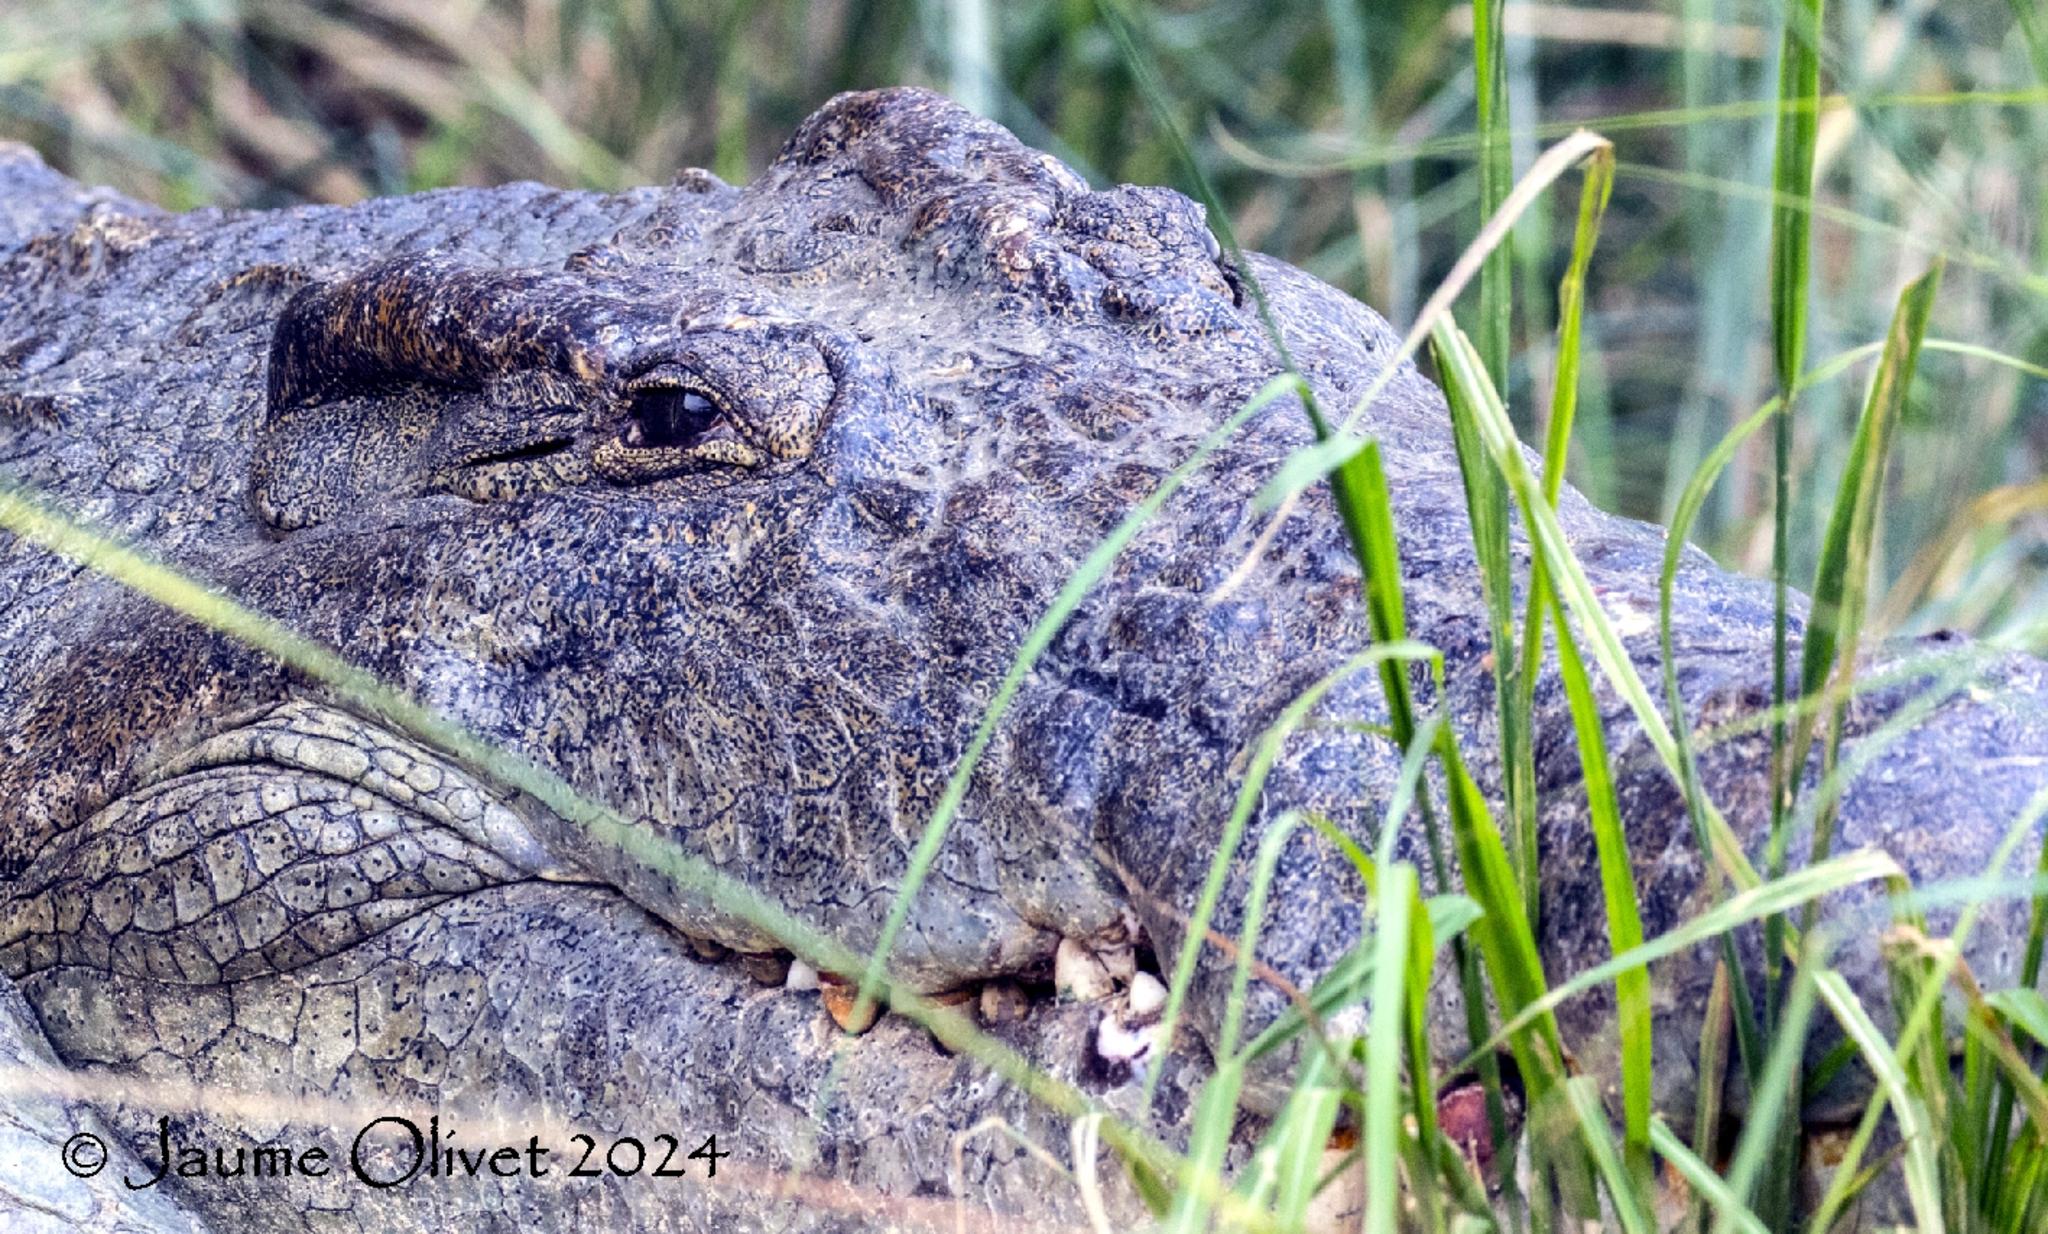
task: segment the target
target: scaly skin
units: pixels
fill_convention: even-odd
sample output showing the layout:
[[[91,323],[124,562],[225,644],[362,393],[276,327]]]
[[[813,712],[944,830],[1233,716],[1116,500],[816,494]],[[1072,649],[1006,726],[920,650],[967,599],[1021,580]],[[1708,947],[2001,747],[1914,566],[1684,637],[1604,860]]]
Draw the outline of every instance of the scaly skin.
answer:
[[[1278,368],[1233,268],[1186,199],[1157,188],[1092,191],[1071,171],[929,93],[891,90],[834,99],[745,190],[692,171],[671,187],[604,197],[516,185],[292,212],[168,214],[83,192],[15,150],[0,165],[0,461],[57,502],[317,640],[860,949],[871,946],[920,830],[1022,636],[1096,542]],[[203,1179],[142,1193],[225,1229],[881,1229],[950,1223],[952,1136],[994,1115],[1051,1144],[1062,1127],[895,1019],[848,1046],[827,1118],[814,1125],[833,1040],[813,998],[754,984],[774,941],[486,777],[347,710],[322,687],[43,551],[0,538],[0,965],[35,1015],[0,1019],[24,1051],[52,1049],[78,1079],[234,1097],[182,1123],[196,1140],[347,1143],[314,1109],[539,1117],[609,1135],[719,1135],[735,1156],[717,1180],[445,1181],[383,1191],[332,1178],[265,1187]],[[1312,494],[1228,598],[1213,595],[1265,526],[1251,498],[1308,429],[1291,402],[1258,415],[1134,541],[1026,681],[894,951],[895,970],[928,992],[1045,975],[1059,939],[1176,951],[1253,744],[1293,696],[1368,643],[1355,570],[1323,494]],[[2048,780],[2044,666],[2005,657],[1902,738],[1846,796],[1837,846],[1884,845],[1922,882],[1978,873],[2014,815]],[[1405,365],[1365,416],[1392,473],[1411,632],[1446,653],[1445,706],[1484,787],[1495,786],[1483,608],[1441,396]],[[1563,695],[1548,677],[1537,692],[1545,966],[1559,980],[1606,955],[1599,889]],[[1769,596],[1692,554],[1678,582],[1679,672],[1697,723],[1753,713],[1768,678]],[[1219,927],[1234,932],[1259,828],[1288,808],[1318,808],[1365,840],[1374,835],[1401,753],[1357,726],[1320,724],[1287,744],[1234,870]],[[1611,738],[1648,931],[1665,930],[1708,901],[1677,789],[1613,697]],[[1280,262],[1249,258],[1324,405],[1350,408],[1396,341],[1371,311]],[[1304,834],[1282,861],[1261,958],[1307,983],[1359,936],[1362,892],[1342,860]],[[1650,680],[1659,531],[1602,514],[1568,491],[1560,518]],[[1074,1190],[987,1135],[967,1146],[965,1192],[1000,1221],[1080,1222]],[[1656,968],[1659,1102],[1687,1109],[1710,952]],[[1002,1032],[1044,1066],[1129,1104],[1135,1092],[1084,1065],[1095,1008],[1040,1004]],[[1158,1123],[1171,1136],[1222,1016],[1230,969],[1219,956],[1201,973]],[[1760,852],[1764,742],[1754,735],[1713,746],[1705,786]],[[1868,898],[1838,900],[1846,970],[1873,1008],[1885,1001]],[[2025,915],[1994,907],[1970,952],[1987,984],[2010,978]],[[1561,1015],[1582,1065],[1612,1072],[1612,1025],[1598,993]],[[38,1164],[87,1111],[78,1104],[16,1119]],[[1322,719],[1385,717],[1369,673],[1331,692]],[[161,1099],[98,1107],[147,1158]],[[1909,684],[1858,701],[1847,750],[1906,704]],[[1454,990],[1442,980],[1431,1021],[1444,1060],[1464,1052]],[[762,1180],[795,1166],[812,1200],[777,1199]],[[828,1205],[835,1183],[864,1188],[853,1215]]]

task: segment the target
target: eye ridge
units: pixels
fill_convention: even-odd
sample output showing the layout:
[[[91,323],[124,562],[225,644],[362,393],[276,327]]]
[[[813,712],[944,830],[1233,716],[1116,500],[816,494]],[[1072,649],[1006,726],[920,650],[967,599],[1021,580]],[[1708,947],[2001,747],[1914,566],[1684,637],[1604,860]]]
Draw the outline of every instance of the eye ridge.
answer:
[[[638,449],[685,449],[698,444],[726,422],[726,412],[711,393],[693,384],[662,383],[639,387],[631,392],[628,410],[629,419],[624,432],[624,445]]]

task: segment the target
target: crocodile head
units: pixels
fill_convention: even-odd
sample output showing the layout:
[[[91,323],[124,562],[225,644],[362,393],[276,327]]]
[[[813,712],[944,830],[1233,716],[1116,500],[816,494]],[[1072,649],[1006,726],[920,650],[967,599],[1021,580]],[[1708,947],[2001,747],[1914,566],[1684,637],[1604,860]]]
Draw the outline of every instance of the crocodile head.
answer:
[[[1391,359],[1397,338],[1371,311],[1281,262],[1223,256],[1196,205],[1164,189],[1092,190],[1072,171],[930,93],[844,95],[805,122],[764,176],[742,190],[690,173],[673,187],[604,198],[511,187],[294,215],[81,217],[70,236],[22,245],[3,276],[33,294],[0,329],[16,406],[67,398],[66,413],[19,426],[31,478],[219,587],[857,949],[871,947],[954,770],[992,706],[1007,707],[893,949],[892,968],[925,992],[1044,980],[1062,944],[1177,954],[1261,737],[1295,698],[1369,645],[1356,565],[1322,494],[1273,527],[1254,497],[1310,430],[1291,396],[1218,433],[1281,368],[1247,293],[1255,278],[1321,404],[1348,411]],[[946,1189],[945,1140],[997,1105],[917,1034],[891,1025],[859,1042],[834,1122],[810,1123],[831,1055],[813,1003],[733,978],[734,965],[780,969],[776,941],[638,856],[211,629],[17,546],[7,564],[22,614],[2,643],[9,900],[0,903],[0,956],[65,1060],[90,1073],[413,1108],[509,1099],[628,1132],[678,1111],[762,1154],[898,1197]],[[2043,667],[2005,659],[1898,731],[1865,738],[1915,703],[1924,674],[1858,701],[1845,748],[1883,761],[1844,797],[1838,846],[1885,845],[1921,880],[1977,873],[2044,773]],[[1363,415],[1393,476],[1410,630],[1445,653],[1442,687],[1416,673],[1494,788],[1485,610],[1442,398],[1404,364]],[[1346,676],[1279,752],[1224,878],[1217,928],[1235,935],[1264,829],[1296,810],[1373,837],[1401,774],[1375,675]],[[1607,936],[1564,698],[1548,677],[1537,689],[1544,958],[1555,981],[1605,956]],[[1703,717],[1752,713],[1769,678],[1769,594],[1689,558],[1676,599],[1682,690]],[[1617,775],[1649,933],[1708,904],[1709,882],[1675,784],[1612,697]],[[1365,891],[1345,859],[1303,828],[1279,853],[1260,956],[1284,980],[1309,983],[1361,937]],[[1560,517],[1648,676],[1660,535],[1565,496]],[[436,1211],[337,1184],[306,1201],[216,1188],[206,1207],[287,1227],[322,1206],[402,1226],[428,1212],[566,1221],[581,1200],[509,1185]],[[1659,1099],[1685,1108],[1712,953],[1658,969]],[[1127,542],[1019,677],[1007,675],[1040,618],[1125,517],[1210,444],[1216,447]],[[1762,836],[1761,737],[1715,744],[1702,772],[1741,836]],[[1088,1029],[1049,1005],[1012,1030],[1041,1063],[1079,1075]],[[1227,1020],[1230,963],[1213,951],[1196,978],[1189,1055]],[[2024,914],[1989,912],[1972,951],[1988,981],[2015,970]],[[998,1209],[1056,1211],[1022,1164],[977,1158]],[[1613,1034],[1598,992],[1567,1007],[1567,1035],[1597,1070]],[[615,1180],[604,1193],[638,1220],[739,1228],[665,1207]],[[1448,983],[1431,1012],[1444,1060],[1463,1054],[1465,1026]],[[1842,961],[1874,1002],[1884,989],[1869,929]],[[154,484],[114,484],[138,455],[159,460]],[[1398,851],[1428,866],[1420,821],[1408,821]],[[1254,1027],[1284,1003],[1265,985],[1251,999]]]

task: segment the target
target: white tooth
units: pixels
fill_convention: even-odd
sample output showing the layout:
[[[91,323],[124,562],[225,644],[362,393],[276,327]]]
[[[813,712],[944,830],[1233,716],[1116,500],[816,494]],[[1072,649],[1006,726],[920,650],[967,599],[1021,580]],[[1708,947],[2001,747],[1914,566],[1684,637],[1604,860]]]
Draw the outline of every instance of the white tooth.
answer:
[[[978,1008],[982,1022],[990,1026],[1012,1023],[1022,1020],[1029,1011],[1030,999],[1022,987],[1008,981],[990,981],[983,986],[978,999]]]
[[[786,989],[793,991],[816,991],[819,987],[819,975],[815,968],[801,959],[792,959],[784,984]]]
[[[1134,1062],[1149,1056],[1158,1039],[1159,1028],[1157,1024],[1134,1027],[1127,1026],[1113,1016],[1104,1016],[1098,1031],[1096,1046],[1099,1057],[1114,1062]]]
[[[1135,1021],[1158,1015],[1166,1006],[1168,991],[1157,977],[1149,973],[1139,972],[1132,977],[1128,994],[1128,1005],[1130,1017]]]
[[[1079,942],[1063,938],[1057,946],[1054,964],[1054,979],[1057,996],[1064,1000],[1092,1002],[1107,998],[1115,989],[1110,972],[1098,958]]]

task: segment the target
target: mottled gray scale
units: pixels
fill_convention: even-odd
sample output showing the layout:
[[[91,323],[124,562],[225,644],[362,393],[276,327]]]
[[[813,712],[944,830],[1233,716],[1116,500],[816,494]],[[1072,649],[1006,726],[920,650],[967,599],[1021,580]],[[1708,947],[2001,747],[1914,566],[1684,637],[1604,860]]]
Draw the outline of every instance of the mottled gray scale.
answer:
[[[735,189],[702,172],[613,197],[519,185],[293,211],[165,213],[67,182],[15,147],[0,147],[0,462],[54,501],[378,675],[858,949],[870,947],[945,784],[1029,630],[1100,540],[1280,367],[1246,301],[1256,277],[1323,407],[1348,413],[1397,343],[1368,308],[1280,262],[1224,257],[1195,204],[1163,188],[1093,188],[1069,168],[928,92],[843,95],[806,121],[757,181]],[[193,1180],[128,1207],[137,1229],[806,1231],[953,1228],[952,1135],[996,1116],[1049,1144],[1067,1127],[892,1016],[848,1045],[813,997],[754,980],[789,971],[771,939],[491,778],[347,708],[317,684],[58,557],[0,540],[0,1054],[62,1061],[79,1082],[165,1086],[0,1116],[0,1149],[31,1160],[88,1118],[118,1133],[124,1162],[150,1150],[163,1090],[250,1097],[188,1115],[192,1135],[325,1142],[382,1113],[555,1120],[602,1135],[719,1137],[735,1157],[681,1194],[631,1178],[582,1188],[500,1178],[385,1193],[330,1179],[270,1192]],[[1091,1057],[1102,1006],[1029,1003],[1062,941],[1175,955],[1254,748],[1291,699],[1369,643],[1355,563],[1320,489],[1273,534],[1253,498],[1309,433],[1301,407],[1283,399],[1252,419],[1127,547],[1023,681],[896,945],[895,969],[921,990],[974,994],[999,1033],[1039,1065],[1130,1110],[1135,1091]],[[1844,797],[1838,846],[1883,845],[1922,883],[1979,873],[2012,817],[2048,782],[2048,673],[2038,661],[1932,641],[1875,653],[1866,675],[1924,650],[1975,658],[1975,676],[1883,752],[1867,742],[1933,678],[1924,671],[1856,702],[1845,751],[1873,764]],[[1485,791],[1498,789],[1486,620],[1446,415],[1438,391],[1404,364],[1359,422],[1380,441],[1393,486],[1410,632],[1444,652],[1444,690],[1415,670],[1424,705],[1444,708]],[[1340,685],[1280,754],[1231,870],[1218,930],[1237,933],[1255,845],[1285,811],[1312,810],[1374,844],[1402,755],[1366,727],[1386,718],[1368,673]],[[1606,956],[1600,885],[1563,694],[1549,672],[1536,687],[1545,968],[1557,980]],[[1675,595],[1678,676],[1698,723],[1753,717],[1768,692],[1770,594],[1688,553]],[[1677,789],[1612,693],[1602,697],[1649,932],[1699,911],[1709,892]],[[1296,984],[1312,981],[1361,937],[1364,891],[1344,859],[1305,831],[1284,852],[1259,957]],[[1604,515],[1567,490],[1559,516],[1644,674],[1654,680],[1658,530]],[[974,1214],[993,1228],[1081,1222],[1077,1195],[1028,1158],[984,1137],[962,1150]],[[1655,968],[1660,1108],[1689,1110],[1710,955],[1701,952]],[[1231,967],[1210,953],[1160,1092],[1159,1130],[1180,1136],[1226,1002]],[[1753,849],[1766,826],[1764,738],[1751,733],[1705,751],[1704,783]],[[1874,892],[1832,903],[1851,983],[1882,1008]],[[1987,910],[1969,958],[1987,985],[2015,972],[2025,914],[2004,903]],[[1580,1063],[1604,1074],[1617,1054],[1604,994],[1560,1012]],[[1464,1054],[1461,1014],[1448,984],[1431,1003],[1432,1043],[1444,1062]],[[52,1180],[0,1178],[0,1214],[31,1210]],[[1852,1068],[1808,1115],[1833,1116],[1868,1087]],[[121,1212],[122,1195],[77,1184],[78,1203]],[[1423,860],[1418,820],[1407,819],[1394,855]],[[1269,1108],[1279,1057],[1248,1093]],[[1255,986],[1254,1027],[1282,1005]]]

